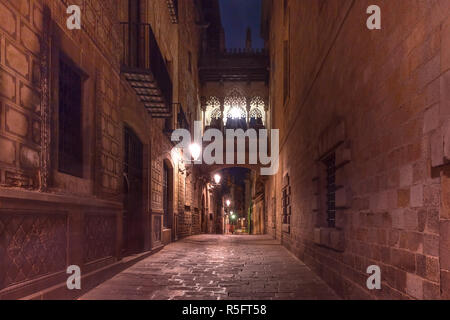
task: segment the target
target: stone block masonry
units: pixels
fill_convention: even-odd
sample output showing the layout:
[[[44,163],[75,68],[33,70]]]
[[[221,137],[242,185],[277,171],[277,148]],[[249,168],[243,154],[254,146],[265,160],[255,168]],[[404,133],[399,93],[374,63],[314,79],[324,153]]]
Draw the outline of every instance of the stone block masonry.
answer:
[[[277,197],[276,228],[268,231],[311,267],[344,298],[404,299],[436,299],[449,297],[448,237],[449,231],[449,171],[450,63],[450,3],[444,0],[427,2],[351,1],[304,2],[293,0],[273,3],[267,20],[270,27],[268,34],[273,69],[271,75],[272,126],[281,130],[280,172],[266,184],[266,192]],[[338,160],[343,152],[328,137],[337,123],[343,123],[346,129],[342,140],[348,150],[347,163],[341,166],[336,162],[336,210],[335,241],[330,241],[332,232],[327,227],[328,207],[326,194],[327,172],[323,160],[334,152]],[[290,232],[283,232],[280,185],[285,174],[291,176],[292,208]],[[382,13],[382,30],[371,31],[366,28],[366,8],[373,4],[379,5]],[[382,273],[382,289],[371,291],[366,288],[366,268],[371,265],[380,265]]]
[[[170,152],[172,145],[167,135],[165,119],[152,118],[120,71],[124,44],[120,23],[129,20],[128,1],[106,0],[0,0],[0,203],[0,253],[8,253],[0,262],[0,283],[0,298],[45,297],[73,297],[76,293],[67,291],[65,285],[65,270],[67,262],[81,267],[83,277],[87,273],[100,280],[119,266],[123,257],[133,253],[150,253],[161,248],[163,231],[162,174],[163,163],[171,164],[173,171],[173,195],[169,218],[176,223],[167,232],[169,242],[176,238],[177,229],[175,216],[191,227],[182,235],[187,236],[200,230],[198,217],[194,220],[197,225],[192,226],[192,215],[183,211],[187,204],[198,211],[198,204],[190,184],[186,191],[177,187],[186,181]],[[177,23],[173,23],[167,0],[142,1],[142,22],[148,23],[156,34],[163,60],[170,64],[170,77],[173,84],[172,101],[183,104],[185,113],[194,115],[198,102],[199,81],[196,64],[189,70],[185,62],[189,56],[193,61],[199,60],[200,38],[194,16],[198,12],[192,1],[180,1]],[[75,176],[60,169],[60,138],[61,126],[60,64],[62,60],[81,78],[80,118],[81,138],[70,147],[81,146],[80,172]],[[130,201],[124,200],[131,191],[126,169],[125,129],[130,130],[142,146],[142,159],[135,160],[140,171],[131,182],[134,191],[140,200],[131,212],[127,212]],[[68,30],[66,22],[68,17],[66,10],[69,5],[79,5],[82,13],[81,30]],[[166,123],[176,124],[178,109]],[[196,180],[195,172],[189,176],[189,183]],[[43,264],[37,255],[42,255],[47,263]],[[158,15],[146,15],[147,10]],[[180,89],[179,83],[189,84]],[[24,245],[16,251],[17,243]],[[142,177],[142,185],[135,183]],[[181,32],[188,34],[180,39]]]

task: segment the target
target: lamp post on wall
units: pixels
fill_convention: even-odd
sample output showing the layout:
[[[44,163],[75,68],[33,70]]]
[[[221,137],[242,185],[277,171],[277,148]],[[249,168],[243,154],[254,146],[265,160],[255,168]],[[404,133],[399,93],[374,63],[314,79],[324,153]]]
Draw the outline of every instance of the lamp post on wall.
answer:
[[[201,147],[197,144],[196,143],[192,143],[189,147],[189,151],[193,160],[196,161],[198,161],[200,157],[201,153]]]

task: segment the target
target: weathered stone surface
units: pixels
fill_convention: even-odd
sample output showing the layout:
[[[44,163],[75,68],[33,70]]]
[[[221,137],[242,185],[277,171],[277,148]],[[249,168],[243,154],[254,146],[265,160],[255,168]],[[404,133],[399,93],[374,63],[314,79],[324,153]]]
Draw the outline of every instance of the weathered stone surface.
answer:
[[[411,188],[411,207],[415,208],[420,207],[422,207],[424,202],[424,194],[423,185],[419,184],[412,187]]]
[[[423,289],[424,291],[423,284],[423,279],[417,276],[410,273],[408,273],[407,276],[406,288],[406,292],[411,296],[417,299],[423,299]]]
[[[21,41],[24,46],[34,54],[37,55],[41,52],[40,46],[40,41],[37,35],[26,25],[22,23],[21,26]]]
[[[14,164],[16,157],[16,149],[13,141],[0,137],[0,150],[2,150],[2,152],[0,152],[0,161],[5,163],[9,165]]]
[[[38,169],[40,164],[40,160],[39,153],[36,151],[29,148],[25,146],[22,146],[20,150],[20,161],[23,166],[23,167],[33,169]]]
[[[277,242],[266,236],[230,236],[202,235],[188,238],[167,246],[160,252],[140,262],[99,286],[81,297],[82,300],[111,299],[127,300],[132,299],[173,299],[177,300],[188,299],[215,300],[254,299],[281,299],[285,300],[306,299],[339,299],[330,288],[311,271],[305,264],[294,257]]]
[[[12,101],[15,101],[16,93],[16,84],[14,76],[13,76],[1,68],[0,69],[0,81],[1,85],[0,96],[6,97],[7,98]]]
[[[7,108],[6,115],[6,128],[8,132],[15,134],[22,137],[26,137],[28,133],[28,129],[29,123],[27,117],[22,113],[12,108]]]
[[[433,167],[439,166],[444,164],[444,140],[443,133],[441,128],[436,129],[431,135],[430,139],[431,147],[431,163]]]
[[[0,3],[0,28],[7,32],[10,36],[15,37],[16,29],[16,15],[8,8],[2,3]]]
[[[40,95],[29,87],[21,82],[20,87],[20,101],[22,106],[35,112],[38,113],[40,112],[40,106],[41,102]]]
[[[440,91],[441,95],[440,106],[440,116],[443,117],[449,117],[450,115],[450,70],[449,70],[443,74],[440,79]],[[444,41],[448,41],[450,40],[446,40]],[[449,37],[444,37],[447,38]]]
[[[21,51],[15,46],[7,42],[6,47],[6,64],[13,69],[23,76],[28,78],[29,72],[29,57],[25,55],[25,53]]]
[[[413,181],[413,169],[412,165],[406,165],[400,169],[400,187],[408,187],[412,185]]]
[[[428,109],[425,113],[424,120],[424,126],[423,130],[424,134],[426,134],[438,128],[440,124],[439,105],[437,104]]]
[[[447,19],[443,25],[441,35],[442,35],[441,50],[441,71],[445,71],[450,69],[450,39],[446,35],[450,34],[450,19],[447,18]]]
[[[445,220],[447,221],[441,221],[440,230],[440,260],[441,268],[446,270],[450,270],[450,253],[449,255],[450,249],[450,220]]]

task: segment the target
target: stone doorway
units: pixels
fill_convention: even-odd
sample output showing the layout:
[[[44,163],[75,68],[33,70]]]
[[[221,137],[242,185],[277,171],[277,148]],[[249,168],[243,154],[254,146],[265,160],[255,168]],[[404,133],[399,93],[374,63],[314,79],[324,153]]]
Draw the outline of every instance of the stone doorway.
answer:
[[[142,251],[143,247],[142,206],[143,208],[143,145],[132,129],[125,127],[124,132],[124,144],[125,148],[124,153],[124,204],[123,227],[123,251],[128,254],[134,253]]]
[[[207,233],[207,218],[206,205],[206,201],[204,193],[202,196],[201,205],[201,232],[203,233]]]

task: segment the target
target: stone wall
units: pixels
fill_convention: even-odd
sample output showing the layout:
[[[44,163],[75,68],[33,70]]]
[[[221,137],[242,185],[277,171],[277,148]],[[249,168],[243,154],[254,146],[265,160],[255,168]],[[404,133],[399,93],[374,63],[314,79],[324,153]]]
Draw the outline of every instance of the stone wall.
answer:
[[[40,172],[41,130],[40,75],[40,34],[43,28],[42,13],[40,2],[29,1],[22,1],[0,2],[0,50],[1,54],[0,67],[0,108],[1,112],[0,137],[0,147],[2,151],[0,157],[0,182],[1,186],[18,187],[37,190],[40,186]]]
[[[178,113],[182,107],[192,129],[193,121],[198,119],[200,106],[199,101],[199,88],[197,64],[200,46],[200,33],[195,22],[198,14],[197,9],[192,1],[185,0],[179,1],[178,24],[170,23],[166,0],[148,2],[147,19],[152,26],[162,52],[168,62],[169,70],[173,84],[173,101],[179,105],[175,105],[173,110],[174,116],[171,122],[172,128],[176,128],[176,122]],[[191,185],[192,181],[195,181],[195,172],[187,176],[184,165],[177,159],[173,159],[171,152],[173,145],[170,141],[170,133],[165,132],[165,120],[154,119],[151,126],[152,138],[152,211],[156,214],[162,214],[162,179],[163,161],[169,162],[174,173],[172,183],[174,192],[171,207],[172,215],[172,239],[197,233],[191,230],[192,220],[191,210],[198,207],[198,203],[191,203],[191,199],[195,199]],[[198,230],[199,226],[193,229]]]
[[[269,231],[289,249],[308,264],[342,296],[348,298],[448,298],[450,289],[448,271],[449,228],[446,199],[447,179],[448,98],[450,57],[449,35],[450,5],[446,0],[397,2],[387,1],[316,1],[306,3],[288,0],[285,11],[282,1],[272,1],[269,42],[271,55],[271,102],[273,127],[281,129],[280,154],[280,170],[266,185],[266,203],[276,203],[276,215],[268,213]],[[333,152],[336,156],[336,228],[329,228],[326,220],[325,167],[323,160]],[[292,208],[290,226],[283,225],[281,192],[286,174],[290,177]],[[382,290],[369,291],[366,287],[366,268],[371,265],[380,265],[382,272]],[[382,12],[382,30],[369,31],[366,26],[367,6],[378,4]],[[283,48],[287,48],[288,54],[284,57]]]
[[[65,268],[72,263],[81,266],[83,274],[92,274],[106,266],[116,265],[123,255],[123,202],[124,126],[131,127],[143,145],[143,210],[138,214],[143,226],[143,241],[141,250],[148,252],[162,243],[162,168],[165,160],[173,170],[174,199],[172,203],[175,223],[177,214],[184,215],[185,201],[190,201],[178,187],[186,178],[179,170],[178,159],[173,159],[171,152],[173,146],[165,130],[165,119],[152,119],[130,86],[120,74],[120,59],[122,52],[120,21],[127,21],[126,1],[108,0],[75,0],[70,2],[65,0],[0,0],[0,197],[2,204],[0,215],[0,253],[1,269],[9,271],[0,276],[0,297],[22,297],[61,283],[65,283]],[[196,63],[198,52],[198,30],[193,17],[195,13],[193,1],[180,1],[179,24],[173,23],[165,0],[153,1],[142,1],[142,19],[151,25],[168,66],[174,89],[173,102],[182,102],[186,113],[196,117],[195,109],[199,109]],[[82,101],[83,171],[80,178],[61,173],[57,165],[58,60],[60,55],[66,56],[85,76]],[[68,30],[66,10],[69,4],[79,5],[82,13],[81,30]],[[57,254],[48,264],[38,263],[30,254],[42,253],[43,262],[51,252]],[[185,48],[190,48],[192,63],[190,72],[186,61],[188,54]],[[174,118],[168,120],[174,128],[178,109],[174,109]],[[27,248],[15,248],[16,243],[25,243]],[[169,233],[169,241],[175,238],[176,224],[173,235]],[[192,174],[189,181],[196,181]]]

